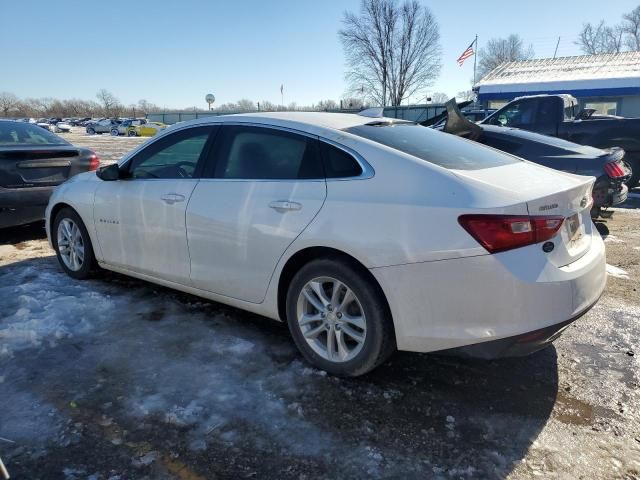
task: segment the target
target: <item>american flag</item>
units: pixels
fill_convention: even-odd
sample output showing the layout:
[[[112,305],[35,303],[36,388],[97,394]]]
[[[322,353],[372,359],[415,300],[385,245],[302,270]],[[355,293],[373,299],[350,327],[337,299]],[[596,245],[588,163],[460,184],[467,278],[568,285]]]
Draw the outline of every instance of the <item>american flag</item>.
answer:
[[[473,47],[475,40],[469,45],[469,46],[460,56],[457,60],[458,64],[462,66],[465,60],[469,58],[475,54]]]

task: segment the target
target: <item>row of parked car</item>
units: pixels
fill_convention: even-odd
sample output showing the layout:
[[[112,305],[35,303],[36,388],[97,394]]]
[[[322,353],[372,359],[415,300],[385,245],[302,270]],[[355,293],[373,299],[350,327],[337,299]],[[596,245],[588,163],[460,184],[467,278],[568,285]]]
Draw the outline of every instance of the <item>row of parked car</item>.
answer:
[[[113,136],[118,136],[122,135],[131,137],[136,136],[148,137],[156,135],[158,132],[167,128],[166,124],[159,122],[151,122],[146,119],[114,118],[102,118],[85,123],[86,132],[91,135],[96,134],[108,133]]]
[[[13,119],[17,122],[35,124],[40,127],[55,133],[65,133],[71,131],[71,127],[85,127],[87,133],[91,135],[107,133],[113,136],[134,136],[151,137],[168,126],[160,122],[151,122],[143,118],[134,119],[128,118],[98,118],[94,119],[89,117],[77,118],[66,118],[52,117],[39,119],[31,118],[23,118]]]

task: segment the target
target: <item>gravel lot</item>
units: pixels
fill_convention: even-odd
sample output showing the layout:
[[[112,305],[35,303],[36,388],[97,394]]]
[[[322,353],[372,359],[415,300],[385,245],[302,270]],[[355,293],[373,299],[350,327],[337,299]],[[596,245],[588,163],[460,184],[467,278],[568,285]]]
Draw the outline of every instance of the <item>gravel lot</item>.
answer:
[[[347,478],[581,478],[585,479],[640,478],[640,198],[635,197],[599,227],[605,236],[610,273],[607,289],[599,304],[575,324],[552,346],[530,357],[487,362],[399,352],[374,373],[355,380],[336,379],[307,366],[296,352],[285,326],[232,308],[107,272],[90,281],[78,282],[62,274],[39,225],[3,231],[0,238],[0,455],[15,479],[143,479],[280,478],[284,479]],[[144,139],[67,134],[72,143],[94,149],[107,164]]]

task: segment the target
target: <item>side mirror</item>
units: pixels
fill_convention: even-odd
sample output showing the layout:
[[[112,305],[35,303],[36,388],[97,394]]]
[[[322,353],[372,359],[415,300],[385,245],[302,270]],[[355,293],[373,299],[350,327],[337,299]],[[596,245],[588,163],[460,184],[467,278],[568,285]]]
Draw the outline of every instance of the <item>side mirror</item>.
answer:
[[[97,169],[96,173],[97,177],[104,181],[113,181],[118,180],[120,177],[121,179],[119,167],[117,163],[115,163],[110,165],[101,167]]]

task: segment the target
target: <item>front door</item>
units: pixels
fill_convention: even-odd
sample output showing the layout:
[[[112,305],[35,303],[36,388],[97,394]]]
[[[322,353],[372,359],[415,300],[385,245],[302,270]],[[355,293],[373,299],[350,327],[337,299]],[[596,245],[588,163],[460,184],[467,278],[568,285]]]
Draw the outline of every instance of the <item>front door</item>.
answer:
[[[254,303],[260,303],[264,299],[269,282],[278,261],[287,248],[312,220],[319,211],[326,196],[326,186],[316,138],[272,128],[253,126],[222,126],[211,160],[215,162],[207,178],[203,178],[195,188],[187,210],[187,231],[191,260],[191,277],[193,286],[204,290]]]
[[[188,202],[198,182],[199,168],[214,127],[192,127],[165,136],[141,151],[122,167],[126,179],[102,182],[96,192],[94,208],[94,221],[104,262],[163,279],[189,285],[190,266],[185,225],[185,215]]]

